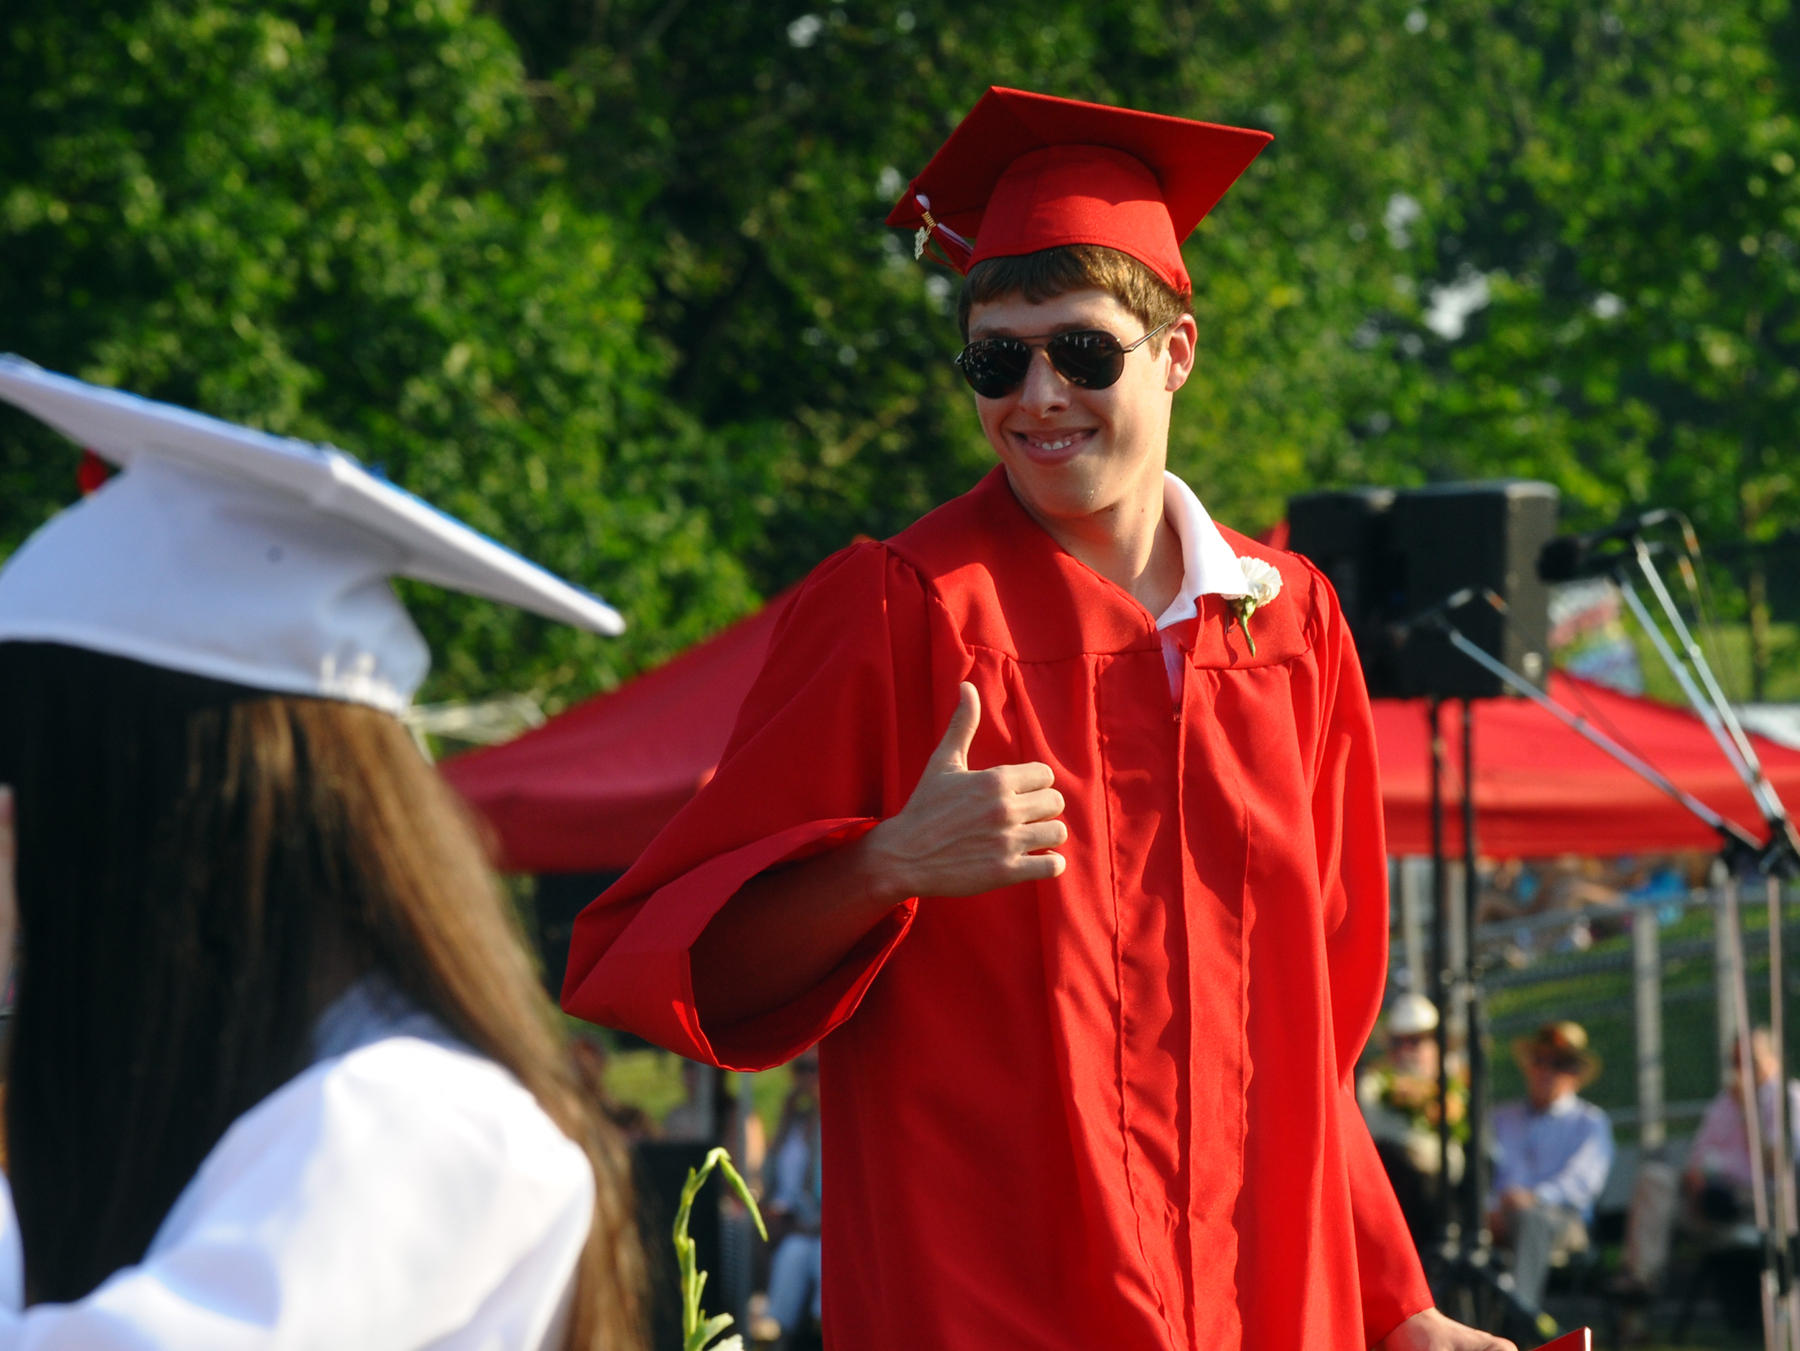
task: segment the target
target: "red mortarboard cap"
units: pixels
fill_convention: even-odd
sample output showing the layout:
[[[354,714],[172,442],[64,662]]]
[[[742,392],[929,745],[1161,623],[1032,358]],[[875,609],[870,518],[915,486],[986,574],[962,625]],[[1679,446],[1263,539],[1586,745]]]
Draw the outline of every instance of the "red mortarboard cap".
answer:
[[[886,219],[889,226],[920,227],[919,248],[934,240],[948,262],[964,273],[976,262],[1076,243],[1117,248],[1144,263],[1179,291],[1192,289],[1179,246],[1272,138],[1270,134],[993,86],[959,124]]]

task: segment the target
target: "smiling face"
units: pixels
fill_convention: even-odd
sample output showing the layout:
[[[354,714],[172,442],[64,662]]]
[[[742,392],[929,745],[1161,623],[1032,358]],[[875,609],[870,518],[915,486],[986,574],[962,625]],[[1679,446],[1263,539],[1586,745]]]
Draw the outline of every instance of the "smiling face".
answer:
[[[1101,391],[1077,387],[1058,374],[1041,348],[1035,351],[1028,375],[1020,388],[998,400],[975,396],[984,431],[1008,471],[1013,488],[1029,511],[1043,521],[1067,525],[1104,520],[1127,506],[1154,502],[1160,507],[1172,397],[1191,373],[1197,330],[1192,316],[1184,315],[1164,330],[1161,345],[1152,340],[1127,355],[1119,382]],[[1033,304],[1017,294],[975,304],[969,315],[969,339],[1005,336],[1038,339],[1075,329],[1104,329],[1128,347],[1147,327],[1112,295],[1102,290],[1081,290]]]

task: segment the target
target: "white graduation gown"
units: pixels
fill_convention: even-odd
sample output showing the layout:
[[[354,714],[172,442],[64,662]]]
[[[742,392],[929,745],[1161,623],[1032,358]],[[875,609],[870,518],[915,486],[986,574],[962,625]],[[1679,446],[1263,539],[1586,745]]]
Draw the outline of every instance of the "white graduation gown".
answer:
[[[85,1298],[72,1304],[39,1304],[21,1312],[22,1256],[9,1188],[0,1188],[0,1351],[411,1351],[540,1351],[560,1343],[576,1264],[590,1225],[594,1182],[586,1158],[507,1071],[457,1045],[428,1017],[405,1009],[365,981],[320,1020],[318,1062],[239,1118],[212,1150],[165,1219],[141,1263],[118,1271]]]

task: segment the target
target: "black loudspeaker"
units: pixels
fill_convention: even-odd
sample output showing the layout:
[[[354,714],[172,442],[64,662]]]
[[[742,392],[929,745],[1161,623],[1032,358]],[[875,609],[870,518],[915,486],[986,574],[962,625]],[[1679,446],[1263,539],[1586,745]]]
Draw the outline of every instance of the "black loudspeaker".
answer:
[[[1399,627],[1464,588],[1496,593],[1508,606],[1505,614],[1479,599],[1456,610],[1447,617],[1470,640],[1518,674],[1542,686],[1548,676],[1548,589],[1537,575],[1537,555],[1557,531],[1558,492],[1551,484],[1522,480],[1443,484],[1396,492],[1381,489],[1309,494],[1290,501],[1290,548],[1312,559],[1336,586],[1356,640],[1371,694],[1377,697],[1493,697],[1505,692],[1504,684],[1427,626]]]
[[[1505,613],[1477,599],[1447,617],[1466,637],[1517,674],[1542,687],[1548,676],[1548,588],[1538,575],[1537,560],[1544,546],[1557,535],[1558,490],[1550,484],[1525,479],[1435,485],[1398,494],[1392,507],[1390,533],[1400,569],[1410,614],[1417,614],[1465,587],[1494,592],[1507,604]],[[1495,697],[1506,691],[1503,682],[1450,645],[1447,637],[1428,628],[1415,628],[1398,653],[1399,684],[1404,693],[1442,697]]]
[[[1293,497],[1288,501],[1289,547],[1312,561],[1331,582],[1351,627],[1370,693],[1388,695],[1399,689],[1394,649],[1387,627],[1405,618],[1405,595],[1390,540],[1389,516],[1396,494],[1392,489],[1371,487],[1309,493]]]

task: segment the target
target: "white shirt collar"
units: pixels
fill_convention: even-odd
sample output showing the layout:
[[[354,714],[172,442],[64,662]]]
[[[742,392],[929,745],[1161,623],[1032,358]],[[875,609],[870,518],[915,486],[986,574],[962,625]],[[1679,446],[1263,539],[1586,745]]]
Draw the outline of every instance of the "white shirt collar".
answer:
[[[1184,565],[1183,582],[1175,598],[1156,621],[1159,630],[1197,616],[1197,598],[1202,595],[1243,596],[1248,593],[1240,563],[1192,489],[1178,477],[1165,470],[1164,497],[1165,516],[1180,538]]]

